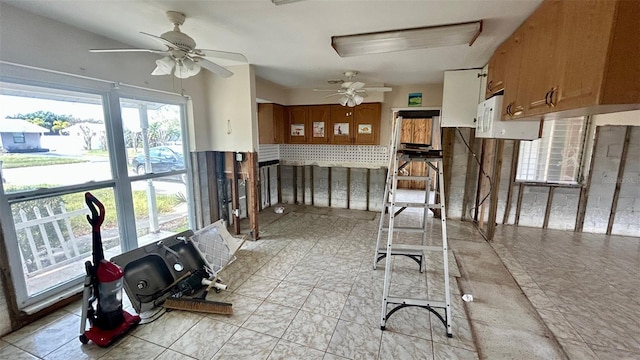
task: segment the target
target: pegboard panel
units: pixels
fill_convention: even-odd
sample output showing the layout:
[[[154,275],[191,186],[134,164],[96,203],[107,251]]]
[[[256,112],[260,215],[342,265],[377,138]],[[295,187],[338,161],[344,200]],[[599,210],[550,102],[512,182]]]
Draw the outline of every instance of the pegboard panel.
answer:
[[[271,161],[280,159],[280,144],[259,144],[258,153],[258,161],[261,162]]]
[[[280,160],[284,163],[288,163],[298,165],[341,166],[373,168],[386,167],[388,164],[388,148],[383,146],[353,145],[302,145],[284,144],[280,146]]]

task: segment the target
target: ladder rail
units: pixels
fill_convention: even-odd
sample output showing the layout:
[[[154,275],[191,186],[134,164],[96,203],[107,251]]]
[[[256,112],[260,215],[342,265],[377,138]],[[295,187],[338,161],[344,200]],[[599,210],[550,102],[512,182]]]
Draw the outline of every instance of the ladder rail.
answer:
[[[408,144],[399,148],[403,117],[398,116],[394,127],[383,201],[383,207],[378,228],[373,267],[384,257],[385,261],[383,295],[380,321],[381,329],[384,330],[389,317],[394,313],[402,308],[414,306],[423,308],[437,315],[445,326],[447,336],[452,338],[452,316],[449,271],[448,250],[449,250],[446,227],[446,212],[442,150],[433,151],[429,146],[422,146],[418,144]],[[445,294],[444,301],[440,300],[412,299],[390,294],[392,266],[392,255],[399,255],[407,256],[417,262],[423,273],[425,251],[442,251]],[[426,180],[425,187],[424,203],[397,201],[399,179],[418,180]],[[432,223],[428,222],[428,212],[431,208],[440,210],[442,246],[427,246],[427,237]],[[395,219],[405,208],[417,208],[423,210],[419,227],[395,227]],[[422,240],[420,245],[393,244],[395,232],[422,232]],[[426,172],[425,176],[399,175],[402,170],[412,162],[418,162],[422,163]],[[431,191],[431,171],[436,172],[436,190]],[[432,192],[439,195],[436,203],[430,203],[430,196]],[[387,232],[386,246],[381,246],[383,231]],[[445,310],[444,317],[435,309]],[[385,219],[388,215],[388,223],[385,230]],[[395,305],[391,310],[387,311],[389,305]]]

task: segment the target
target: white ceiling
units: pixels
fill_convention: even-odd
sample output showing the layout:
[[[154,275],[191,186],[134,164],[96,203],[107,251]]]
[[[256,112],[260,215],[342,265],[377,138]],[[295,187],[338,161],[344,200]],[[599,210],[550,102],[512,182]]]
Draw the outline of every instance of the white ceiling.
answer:
[[[444,70],[483,67],[497,46],[509,36],[539,4],[540,0],[307,0],[276,6],[269,0],[117,0],[1,0],[16,7],[114,39],[132,46],[161,49],[155,41],[141,34],[141,31],[159,35],[173,28],[164,15],[166,10],[174,10],[186,13],[187,19],[181,29],[196,40],[198,48],[232,51],[244,54],[255,67],[257,76],[287,88],[309,88],[327,86],[327,80],[343,78],[342,73],[351,69],[359,71],[358,80],[372,84],[397,85],[442,83]],[[331,36],[464,22],[484,20],[483,32],[471,47],[465,45],[343,58],[339,57],[331,45]]]

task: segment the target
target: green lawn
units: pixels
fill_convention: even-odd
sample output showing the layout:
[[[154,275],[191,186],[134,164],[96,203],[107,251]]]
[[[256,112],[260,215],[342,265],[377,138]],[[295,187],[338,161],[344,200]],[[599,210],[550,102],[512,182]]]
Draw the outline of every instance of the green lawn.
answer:
[[[24,167],[32,167],[50,165],[65,164],[87,162],[88,160],[73,158],[42,155],[24,154],[0,154],[0,161],[2,161],[2,167],[6,169]]]

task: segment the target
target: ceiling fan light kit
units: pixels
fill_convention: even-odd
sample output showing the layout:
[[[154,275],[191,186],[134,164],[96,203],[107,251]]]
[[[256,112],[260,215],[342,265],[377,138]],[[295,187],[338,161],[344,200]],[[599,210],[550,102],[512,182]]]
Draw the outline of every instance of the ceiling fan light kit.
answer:
[[[341,57],[375,54],[418,49],[466,44],[471,46],[482,30],[482,20],[471,22],[415,28],[339,36],[332,36],[332,46]]]
[[[185,79],[198,74],[202,67],[222,77],[229,77],[234,74],[224,67],[206,59],[205,57],[215,57],[223,59],[246,63],[247,59],[244,55],[237,53],[213,50],[201,49],[197,49],[195,40],[180,30],[179,26],[184,24],[186,17],[183,13],[175,11],[166,11],[166,17],[174,26],[173,30],[164,33],[160,36],[156,36],[148,33],[142,32],[141,33],[156,40],[166,47],[166,50],[146,49],[91,49],[90,52],[100,53],[115,52],[146,52],[165,55],[163,58],[155,60],[156,66],[151,75],[169,75],[174,74],[177,78]]]
[[[357,81],[353,81],[353,79],[358,73],[352,70],[343,73],[347,77],[347,81],[328,80],[330,84],[341,83],[341,89],[314,89],[314,91],[328,91],[334,93],[325,97],[332,97],[330,96],[340,95],[339,104],[343,106],[353,107],[362,103],[367,95],[367,91],[382,91],[384,92],[393,90],[389,87],[371,87],[365,88],[365,83]]]

